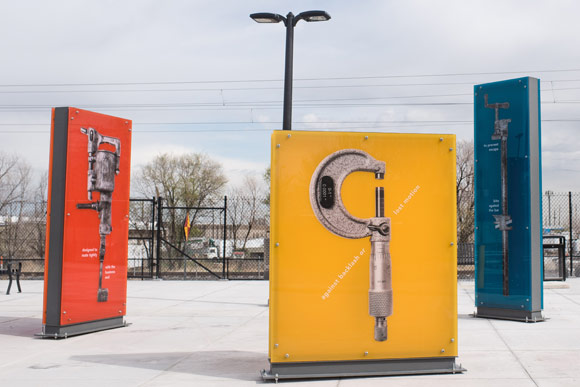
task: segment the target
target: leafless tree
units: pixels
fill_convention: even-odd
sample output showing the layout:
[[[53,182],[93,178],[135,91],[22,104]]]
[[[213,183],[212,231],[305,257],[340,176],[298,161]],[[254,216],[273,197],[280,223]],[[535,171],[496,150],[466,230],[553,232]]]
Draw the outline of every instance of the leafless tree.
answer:
[[[234,248],[239,248],[245,250],[252,231],[267,215],[266,210],[265,199],[267,195],[263,185],[257,178],[251,175],[247,175],[241,185],[230,189],[229,193],[228,218],[228,223],[230,224],[231,236],[234,241]]]
[[[163,197],[165,205],[169,207],[181,206],[186,207],[198,207],[210,205],[222,196],[227,180],[224,174],[221,164],[213,160],[206,155],[197,153],[192,153],[181,155],[176,155],[165,153],[157,156],[137,171],[133,178],[133,184],[137,193],[146,197]],[[165,235],[171,243],[181,249],[184,243],[183,224],[185,217],[184,211],[169,210],[165,213],[169,217],[164,222]],[[194,224],[198,211],[189,212],[191,223]]]
[[[44,257],[45,253],[46,220],[47,204],[48,172],[46,171],[39,176],[36,188],[32,193],[32,201],[31,205],[33,206],[31,221],[32,234],[29,243],[30,248],[34,255],[35,256],[40,258]]]
[[[27,162],[17,156],[4,153],[0,151],[0,214],[6,206],[18,201],[21,201],[25,199],[31,180],[31,168]]]
[[[271,187],[270,189],[271,181],[271,168],[272,167],[268,166],[265,171],[263,175],[263,179],[267,186],[267,190],[266,197],[264,201],[265,204],[270,205],[270,195]]]
[[[468,141],[464,140],[458,142],[456,155],[457,159],[456,196],[457,194],[457,227],[458,243],[464,243],[473,242],[474,238],[474,146],[473,141]]]

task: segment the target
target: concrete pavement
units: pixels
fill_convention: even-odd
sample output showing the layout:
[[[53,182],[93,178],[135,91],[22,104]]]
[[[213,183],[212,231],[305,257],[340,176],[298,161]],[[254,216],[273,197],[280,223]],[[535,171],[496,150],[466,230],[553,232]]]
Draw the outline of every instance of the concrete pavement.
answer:
[[[0,280],[0,386],[242,386],[262,384],[258,371],[267,367],[268,307],[268,283],[264,281],[130,281],[128,288],[128,327],[68,338],[64,340],[38,339],[33,336],[41,331],[43,281],[22,281],[23,293],[4,294],[7,280]],[[472,317],[474,293],[473,282],[460,282],[458,288],[459,333],[459,363],[469,370],[465,374],[333,379],[280,383],[321,386],[366,386],[383,385],[412,387],[417,386],[494,386],[525,387],[580,386],[580,369],[577,365],[580,354],[580,278],[572,278],[563,283],[545,282],[545,315],[549,321],[532,324],[497,320],[476,319]]]

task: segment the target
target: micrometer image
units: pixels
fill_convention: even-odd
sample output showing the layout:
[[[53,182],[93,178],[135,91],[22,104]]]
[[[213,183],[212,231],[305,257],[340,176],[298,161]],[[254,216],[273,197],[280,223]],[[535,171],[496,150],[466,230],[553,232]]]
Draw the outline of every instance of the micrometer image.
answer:
[[[108,299],[108,289],[102,287],[103,269],[106,247],[106,236],[112,233],[111,216],[112,193],[115,187],[115,177],[119,172],[119,167],[121,152],[121,144],[119,139],[102,135],[92,128],[81,128],[81,132],[88,136],[88,177],[87,181],[88,199],[91,203],[78,203],[76,208],[94,210],[98,212],[100,222],[99,227],[100,242],[99,255],[99,287],[97,297],[97,302],[106,302]],[[98,149],[103,144],[107,144],[111,145],[115,148],[114,152],[104,149]],[[92,201],[94,192],[99,192],[99,197],[97,201]]]
[[[369,315],[375,318],[374,340],[379,341],[387,341],[387,317],[393,314],[393,299],[391,275],[391,261],[389,249],[390,237],[390,218],[384,217],[384,187],[375,187],[375,218],[363,219],[354,216],[348,212],[343,203],[341,195],[341,188],[347,176],[356,171],[373,172],[377,180],[383,180],[385,172],[385,162],[376,160],[366,152],[355,149],[345,149],[333,153],[322,160],[313,174],[310,185],[309,193],[312,208],[317,218],[325,228],[336,235],[344,238],[355,239],[370,237],[371,246],[369,288]]]
[[[494,127],[494,131],[491,137],[492,140],[500,140],[501,164],[501,199],[502,215],[493,215],[495,219],[495,228],[501,230],[502,234],[503,275],[503,296],[509,296],[509,278],[508,231],[512,229],[511,225],[512,221],[511,217],[508,213],[508,198],[507,153],[508,125],[512,119],[499,119],[499,109],[509,109],[510,105],[508,102],[488,104],[488,94],[484,94],[484,100],[485,108],[494,109],[495,113]]]

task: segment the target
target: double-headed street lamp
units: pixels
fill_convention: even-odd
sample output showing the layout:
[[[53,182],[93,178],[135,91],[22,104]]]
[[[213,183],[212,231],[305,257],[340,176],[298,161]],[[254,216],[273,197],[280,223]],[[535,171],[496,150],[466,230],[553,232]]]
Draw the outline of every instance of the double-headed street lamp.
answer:
[[[286,29],[286,46],[285,69],[284,94],[283,121],[283,130],[291,130],[292,104],[292,90],[293,68],[293,43],[294,27],[300,20],[304,20],[308,22],[326,21],[331,18],[329,14],[324,11],[316,10],[302,12],[295,17],[291,11],[285,17],[281,15],[272,13],[254,13],[249,16],[258,23],[275,23],[284,22]]]

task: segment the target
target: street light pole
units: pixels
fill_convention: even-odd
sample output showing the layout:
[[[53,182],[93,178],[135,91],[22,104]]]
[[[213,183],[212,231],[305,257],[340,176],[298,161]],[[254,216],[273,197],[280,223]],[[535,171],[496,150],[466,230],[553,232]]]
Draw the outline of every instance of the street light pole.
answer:
[[[282,130],[291,130],[292,114],[293,69],[293,55],[294,33],[294,15],[290,11],[286,17],[286,42],[285,65],[284,92],[283,121]]]
[[[258,23],[276,23],[283,21],[286,27],[286,41],[285,64],[284,92],[283,115],[283,121],[282,130],[291,130],[292,108],[292,93],[293,71],[293,57],[294,27],[298,21],[303,20],[309,22],[326,21],[331,18],[329,14],[324,11],[307,11],[301,13],[296,16],[290,11],[285,18],[279,14],[267,13],[259,13],[251,14],[250,17]]]

